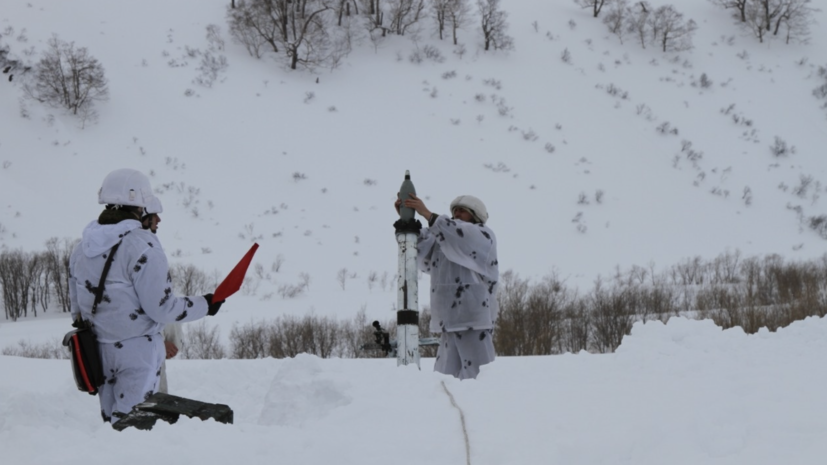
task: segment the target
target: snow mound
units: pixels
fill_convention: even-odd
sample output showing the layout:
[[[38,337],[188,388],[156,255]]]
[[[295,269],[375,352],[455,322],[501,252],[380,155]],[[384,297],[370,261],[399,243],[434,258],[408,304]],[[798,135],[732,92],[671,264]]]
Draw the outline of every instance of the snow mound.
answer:
[[[351,404],[350,384],[322,367],[321,359],[313,355],[301,354],[294,358],[286,360],[271,382],[269,391],[266,396],[259,424],[270,426],[303,426],[324,419],[332,410]]]

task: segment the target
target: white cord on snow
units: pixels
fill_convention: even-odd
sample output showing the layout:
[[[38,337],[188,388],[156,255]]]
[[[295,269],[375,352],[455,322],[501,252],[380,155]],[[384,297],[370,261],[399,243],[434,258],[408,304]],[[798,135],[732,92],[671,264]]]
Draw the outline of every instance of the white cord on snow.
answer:
[[[440,381],[445,392],[448,396],[453,407],[454,407],[459,411],[462,429],[464,437],[466,456],[466,464],[471,465],[470,454],[470,444],[465,421],[464,413],[458,405],[455,400],[453,395],[448,389],[444,381]]]

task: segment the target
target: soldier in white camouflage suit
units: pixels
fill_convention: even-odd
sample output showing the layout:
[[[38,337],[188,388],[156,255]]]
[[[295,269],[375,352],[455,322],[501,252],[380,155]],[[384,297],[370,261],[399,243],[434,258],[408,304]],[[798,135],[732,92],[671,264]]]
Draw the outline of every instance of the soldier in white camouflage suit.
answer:
[[[499,277],[496,238],[492,230],[484,224],[489,220],[487,210],[481,199],[468,195],[459,196],[450,205],[452,217],[432,213],[416,195],[411,194],[411,198],[405,200],[404,206],[412,208],[428,221],[429,227],[423,228],[418,239],[418,268],[424,272],[430,274],[431,332],[441,333],[440,342],[434,369],[439,372],[452,375],[460,379],[477,378],[481,366],[494,361],[493,328],[499,309],[496,297]],[[398,212],[401,203],[398,199],[395,205]]]
[[[103,212],[85,228],[80,242],[70,257],[70,293],[72,317],[76,324],[88,324],[97,337],[106,380],[100,390],[101,413],[104,421],[115,423],[136,405],[158,391],[161,366],[166,354],[162,332],[167,323],[192,321],[217,313],[223,302],[211,303],[212,295],[180,297],[173,294],[167,259],[157,236],[142,228],[141,220],[145,208],[155,201],[148,178],[140,172],[130,169],[119,169],[107,175],[99,192],[99,203],[105,205]],[[117,244],[110,269],[106,277],[99,306],[94,304],[105,262]]]

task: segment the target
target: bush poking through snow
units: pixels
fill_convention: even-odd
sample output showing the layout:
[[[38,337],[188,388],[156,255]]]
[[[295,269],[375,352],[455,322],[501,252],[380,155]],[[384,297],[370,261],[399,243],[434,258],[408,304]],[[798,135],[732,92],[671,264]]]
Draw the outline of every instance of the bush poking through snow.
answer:
[[[816,216],[809,217],[809,227],[818,234],[821,238],[827,239],[827,215],[820,215]]]
[[[181,359],[223,359],[226,355],[226,351],[220,340],[220,332],[218,326],[208,326],[206,320],[202,320],[189,324],[184,327],[185,331],[183,346],[179,353]]]
[[[771,153],[777,158],[786,157],[790,155],[795,153],[795,146],[788,146],[787,142],[779,137],[775,135],[774,144],[770,148]]]
[[[56,339],[50,342],[39,344],[34,344],[28,341],[22,340],[18,341],[18,346],[3,347],[1,354],[7,356],[13,356],[29,358],[46,359],[68,359],[70,354],[68,348],[64,347],[61,340]]]

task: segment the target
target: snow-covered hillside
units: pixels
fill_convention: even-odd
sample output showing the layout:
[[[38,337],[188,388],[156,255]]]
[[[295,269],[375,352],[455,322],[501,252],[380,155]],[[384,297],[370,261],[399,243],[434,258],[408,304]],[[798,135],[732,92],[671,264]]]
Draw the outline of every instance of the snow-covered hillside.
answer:
[[[370,319],[392,319],[396,303],[395,194],[407,169],[430,209],[443,213],[456,195],[475,194],[486,202],[498,240],[501,269],[538,279],[553,272],[570,285],[587,289],[596,278],[638,265],[663,270],[689,257],[708,259],[736,250],[747,256],[777,254],[794,261],[821,257],[827,242],[808,226],[809,218],[827,214],[826,113],[814,95],[827,44],[826,13],[818,10],[809,43],[759,42],[736,27],[726,11],[704,0],[676,0],[671,4],[698,24],[691,51],[665,53],[614,37],[599,20],[570,1],[503,0],[515,50],[483,53],[476,24],[459,31],[465,52],[434,37],[429,19],[420,33],[371,42],[357,26],[353,50],[335,70],[291,71],[272,58],[254,59],[226,32],[226,0],[119,1],[4,0],[0,17],[0,46],[32,65],[53,35],[87,49],[105,67],[111,98],[97,105],[98,121],[93,124],[22,98],[22,78],[0,84],[0,250],[42,251],[48,238],[73,239],[101,211],[95,195],[106,172],[128,166],[148,173],[165,207],[158,235],[173,265],[193,265],[220,280],[254,241],[260,244],[248,284],[209,321],[226,337],[232,326],[284,315],[318,315],[349,319],[362,309]],[[145,463],[148,459],[184,463],[435,463],[512,464],[535,463],[732,464],[823,463],[827,413],[820,399],[827,328],[821,319],[808,319],[776,332],[746,336],[737,329],[722,331],[707,320],[639,323],[615,354],[500,358],[469,383],[431,373],[433,359],[423,359],[422,370],[395,367],[393,360],[323,360],[306,355],[284,360],[170,360],[169,373],[172,393],[234,407],[234,426],[183,419],[176,426],[160,425],[152,432],[115,432],[99,421],[97,399],[75,391],[67,361],[0,357],[0,449],[8,463]],[[68,329],[68,316],[52,309],[36,318],[0,322],[0,345],[52,342]],[[210,24],[220,27],[227,67],[209,87],[198,84]],[[428,46],[439,50],[442,60],[412,60]],[[777,138],[796,150],[785,157],[772,155]],[[292,299],[279,290],[305,284]]]
[[[391,36],[376,44],[363,38],[337,69],[293,73],[272,59],[254,59],[227,34],[224,1],[111,3],[94,0],[71,2],[10,0],[4,4],[2,43],[18,56],[33,62],[53,34],[84,47],[106,68],[111,99],[96,106],[100,122],[81,129],[77,119],[27,100],[21,103],[20,83],[0,85],[0,164],[0,247],[39,252],[50,237],[75,238],[99,210],[95,195],[104,174],[125,165],[149,172],[165,208],[159,235],[173,263],[189,264],[222,276],[254,240],[262,245],[256,259],[263,272],[243,306],[265,315],[312,312],[350,317],[364,305],[369,317],[389,316],[395,304],[393,281],[396,263],[392,203],[406,168],[433,211],[444,211],[455,196],[470,192],[486,201],[500,243],[501,268],[537,279],[555,270],[569,285],[589,287],[596,276],[637,265],[665,269],[688,257],[710,258],[737,249],[747,256],[776,253],[793,260],[821,256],[825,241],[807,226],[806,218],[827,213],[821,197],[827,186],[825,113],[813,95],[824,42],[824,12],[816,12],[810,44],[760,43],[735,27],[727,12],[707,1],[676,1],[675,7],[698,24],[691,52],[665,53],[627,41],[623,44],[597,19],[571,2],[504,1],[515,51],[482,53],[475,25],[459,33],[467,52],[460,57],[449,40],[435,41],[427,21],[418,38]],[[220,26],[228,68],[210,88],[196,85],[200,57],[208,50],[207,25]],[[297,299],[281,299],[277,289],[310,278],[309,290]],[[412,63],[409,56],[428,45],[438,48],[444,60]],[[777,135],[796,151],[778,159],[769,150]],[[805,193],[793,194],[804,176],[812,179]],[[713,83],[707,89],[698,85],[702,73]],[[349,277],[343,287],[336,276],[344,269]],[[656,130],[665,123],[678,134]]]

